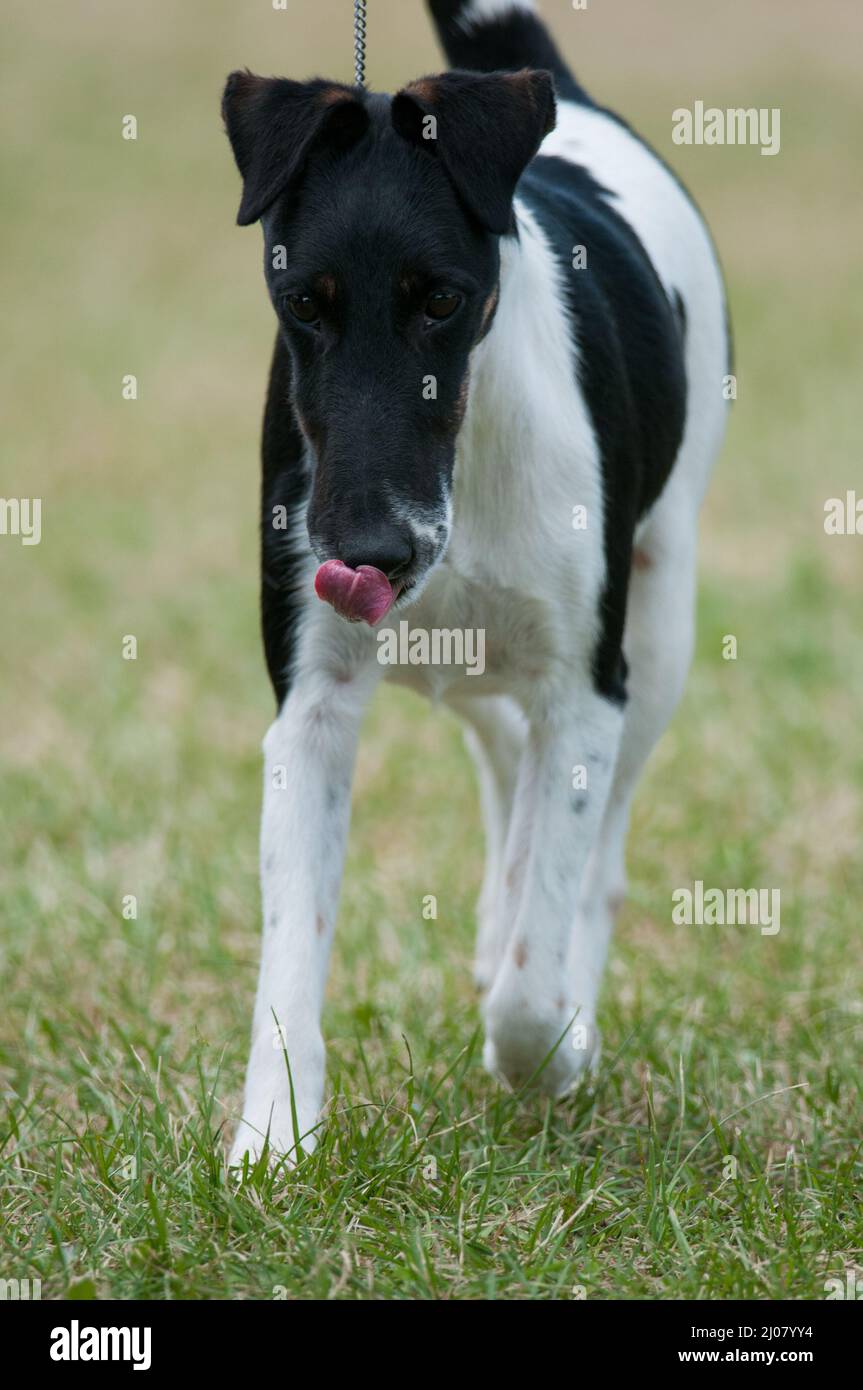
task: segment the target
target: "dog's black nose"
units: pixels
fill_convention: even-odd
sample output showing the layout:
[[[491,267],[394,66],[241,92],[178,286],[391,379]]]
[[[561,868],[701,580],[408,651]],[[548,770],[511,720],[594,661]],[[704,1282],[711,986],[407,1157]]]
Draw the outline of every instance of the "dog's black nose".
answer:
[[[407,570],[413,558],[414,552],[410,536],[393,526],[384,526],[372,531],[353,536],[338,549],[338,558],[351,569],[356,569],[363,565],[373,566],[384,573],[390,579],[398,577]]]

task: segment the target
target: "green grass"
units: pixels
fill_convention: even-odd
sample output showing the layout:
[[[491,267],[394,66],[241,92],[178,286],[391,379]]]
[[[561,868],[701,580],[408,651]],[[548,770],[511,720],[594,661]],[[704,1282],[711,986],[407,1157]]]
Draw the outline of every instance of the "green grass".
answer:
[[[0,1278],[42,1278],[44,1297],[297,1298],[823,1298],[825,1280],[861,1266],[860,1062],[863,739],[860,732],[862,539],[824,536],[823,501],[859,484],[861,282],[853,45],[862,21],[829,7],[813,33],[805,0],[752,8],[739,0],[696,22],[685,2],[632,6],[633,39],[621,55],[617,13],[557,14],[556,27],[589,82],[643,125],[689,180],[714,224],[730,277],[741,396],[704,519],[698,651],[686,697],[641,786],[630,845],[631,894],[615,940],[600,1013],[606,1048],[596,1083],[555,1106],[505,1094],[484,1074],[470,966],[482,847],[475,788],[456,723],[398,691],[381,694],[362,743],[347,873],[325,1017],[330,1097],[318,1150],[293,1173],[254,1172],[241,1190],[225,1174],[224,1139],[238,1113],[257,960],[259,743],[271,713],[256,619],[256,434],[272,324],[260,281],[258,234],[231,227],[239,189],[218,124],[219,81],[235,65],[348,75],[329,6],[297,3],[305,24],[261,6],[92,3],[55,10],[13,6],[4,87],[21,117],[5,139],[9,253],[3,262],[12,354],[2,494],[43,497],[43,544],[30,549],[0,539],[0,760],[0,957],[4,994],[0,1033]],[[695,98],[783,106],[783,153],[771,162],[745,150],[672,150],[669,112]],[[782,931],[672,926],[671,892],[700,878],[709,885],[780,888]],[[437,62],[418,6],[374,0],[373,79],[390,86]],[[130,148],[117,135],[125,112],[138,113],[142,139]],[[120,400],[120,376],[139,373],[139,401]],[[120,659],[124,634],[138,636],[138,661]],[[738,637],[738,660],[721,659],[725,634]],[[427,893],[438,897],[437,921],[421,915]],[[127,894],[137,896],[137,919],[121,915]]]

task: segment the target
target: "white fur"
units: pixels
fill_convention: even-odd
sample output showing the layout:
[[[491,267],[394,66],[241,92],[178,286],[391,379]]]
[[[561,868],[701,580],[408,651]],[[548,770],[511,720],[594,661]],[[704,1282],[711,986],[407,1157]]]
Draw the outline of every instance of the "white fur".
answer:
[[[596,438],[576,380],[560,275],[545,237],[526,207],[516,205],[520,239],[503,241],[500,300],[493,328],[473,354],[468,408],[459,440],[449,548],[408,613],[412,627],[479,628],[486,631],[486,676],[474,681],[450,667],[391,667],[386,674],[450,704],[467,719],[469,745],[478,762],[488,851],[481,901],[477,975],[487,990],[485,1064],[511,1085],[527,1080],[559,1042],[541,1081],[554,1094],[566,1089],[597,1053],[596,1004],[615,909],[624,889],[624,841],[635,780],[679,697],[691,653],[697,511],[726,417],[721,385],[726,351],[722,288],[714,253],[699,219],[670,175],[637,141],[609,118],[561,103],[560,126],[542,148],[585,164],[615,195],[618,209],[636,229],[667,287],[682,293],[687,313],[688,412],[683,443],[672,477],[638,534],[648,565],[633,574],[625,647],[632,675],[625,714],[595,693],[589,671],[604,573],[601,473]],[[374,633],[342,622],[326,605],[314,605],[301,624],[297,667],[290,695],[266,738],[262,857],[264,944],[244,1108],[231,1159],[260,1149],[265,1132],[278,1153],[294,1148],[287,1068],[271,1011],[277,1016],[292,1069],[299,1128],[307,1148],[323,1100],[324,1054],[320,1015],[348,824],[351,776],[360,718],[383,669],[376,663]],[[287,764],[289,790],[272,789],[272,765]],[[572,509],[587,507],[588,529],[572,530]],[[507,6],[476,0],[471,11],[485,17]],[[573,791],[573,768],[587,768],[586,792]]]
[[[336,643],[324,653],[320,650],[318,624],[307,627],[298,672],[290,693],[264,741],[264,788],[261,839],[261,864],[264,935],[243,1115],[233,1146],[233,1161],[239,1161],[244,1151],[260,1152],[266,1134],[275,1153],[290,1153],[300,1141],[309,1149],[314,1146],[314,1128],[323,1097],[324,1045],[319,1023],[336,914],[350,811],[351,777],[360,720],[381,668],[366,663],[354,675],[351,661],[341,662]],[[293,1078],[298,1125],[294,1132],[286,1054]]]
[[[491,19],[495,19],[513,10],[520,10],[533,13],[536,9],[533,0],[470,0],[459,16],[457,22],[462,28],[467,29]]]
[[[725,427],[728,406],[723,394],[723,379],[727,369],[726,315],[721,275],[713,245],[700,215],[675,179],[650,150],[621,124],[601,112],[570,102],[559,102],[556,128],[543,141],[540,154],[558,156],[585,166],[612,195],[612,206],[635,230],[668,293],[676,290],[682,295],[687,313],[687,373],[689,390],[685,436],[675,472],[685,474],[692,504],[700,504]]]

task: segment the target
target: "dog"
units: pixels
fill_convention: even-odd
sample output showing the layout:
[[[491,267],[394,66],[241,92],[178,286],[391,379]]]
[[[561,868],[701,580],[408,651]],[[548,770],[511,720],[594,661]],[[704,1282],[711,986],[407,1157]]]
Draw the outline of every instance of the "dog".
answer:
[[[633,791],[647,757],[679,701],[692,653],[698,511],[727,424],[730,342],[723,277],[706,224],[674,174],[619,116],[597,104],[571,73],[530,0],[428,0],[450,69],[412,82],[392,97],[320,79],[302,82],[233,72],[223,94],[223,118],[243,184],[238,223],[263,225],[265,278],[278,322],[263,428],[261,628],[278,714],[265,737],[261,854],[263,945],[244,1104],[229,1161],[311,1151],[324,1099],[325,1051],[320,1019],[349,823],[352,775],[361,717],[381,678],[394,679],[445,703],[462,717],[477,768],[488,854],[478,909],[477,982],[483,993],[485,1067],[506,1085],[565,1094],[598,1057],[597,998],[615,915],[626,893],[624,846]],[[483,672],[457,664],[382,664],[378,647],[384,618],[420,631],[483,632]]]

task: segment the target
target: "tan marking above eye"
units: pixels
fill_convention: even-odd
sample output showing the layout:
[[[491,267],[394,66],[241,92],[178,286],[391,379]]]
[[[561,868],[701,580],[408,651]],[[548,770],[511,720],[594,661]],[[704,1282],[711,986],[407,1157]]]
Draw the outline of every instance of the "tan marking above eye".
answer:
[[[315,287],[321,297],[331,302],[335,300],[337,291],[337,284],[334,276],[327,274],[323,274],[315,278]]]
[[[498,287],[495,287],[484,304],[481,323],[481,332],[485,331],[498,303],[499,294]]]

